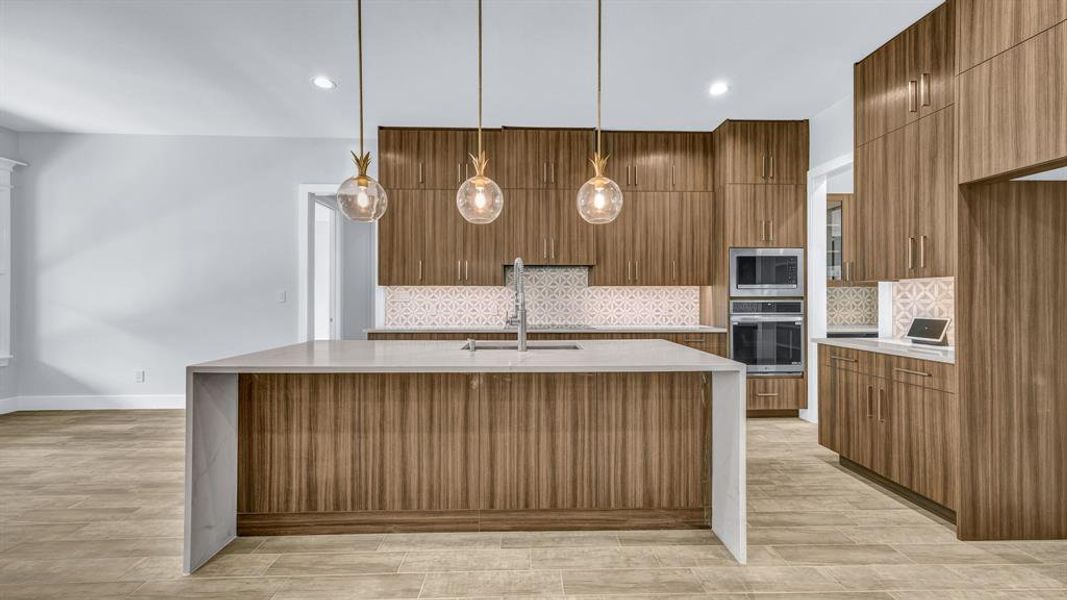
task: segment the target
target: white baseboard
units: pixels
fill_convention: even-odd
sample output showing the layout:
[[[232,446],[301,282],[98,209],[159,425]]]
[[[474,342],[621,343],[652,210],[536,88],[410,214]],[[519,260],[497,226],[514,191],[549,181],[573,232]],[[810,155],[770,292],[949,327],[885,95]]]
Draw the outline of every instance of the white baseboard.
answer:
[[[38,395],[34,396],[26,395],[0,400],[0,414],[18,411],[49,410],[104,410],[185,409],[185,396],[180,394],[159,394],[157,395]]]

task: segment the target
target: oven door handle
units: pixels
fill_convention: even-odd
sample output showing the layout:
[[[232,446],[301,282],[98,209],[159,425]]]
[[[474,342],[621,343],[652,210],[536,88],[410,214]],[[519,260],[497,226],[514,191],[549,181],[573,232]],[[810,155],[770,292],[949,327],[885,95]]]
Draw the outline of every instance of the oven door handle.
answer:
[[[731,323],[765,323],[778,322],[801,323],[803,322],[803,316],[786,316],[784,317],[731,317]]]

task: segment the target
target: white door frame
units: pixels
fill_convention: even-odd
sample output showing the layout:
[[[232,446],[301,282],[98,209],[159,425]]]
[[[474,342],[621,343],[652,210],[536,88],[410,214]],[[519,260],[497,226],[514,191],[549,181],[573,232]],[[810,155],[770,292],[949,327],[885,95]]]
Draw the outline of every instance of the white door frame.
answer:
[[[315,302],[314,283],[314,246],[315,206],[317,202],[336,210],[336,206],[319,202],[315,195],[334,195],[339,185],[331,184],[302,184],[298,186],[297,203],[298,248],[297,339],[300,343],[314,339],[314,306]],[[343,316],[340,312],[343,302],[342,290],[343,256],[341,249],[343,245],[343,217],[339,215],[334,221],[334,238],[333,251],[334,257],[333,290],[334,296],[331,300],[333,307],[334,319],[331,325],[331,339],[340,339]]]
[[[799,410],[799,418],[814,423],[818,422],[818,348],[810,340],[827,336],[827,238],[827,198],[828,180],[834,174],[852,166],[854,161],[853,153],[849,152],[809,169],[807,184],[808,193],[807,206],[808,239],[807,268],[807,361],[808,408]]]

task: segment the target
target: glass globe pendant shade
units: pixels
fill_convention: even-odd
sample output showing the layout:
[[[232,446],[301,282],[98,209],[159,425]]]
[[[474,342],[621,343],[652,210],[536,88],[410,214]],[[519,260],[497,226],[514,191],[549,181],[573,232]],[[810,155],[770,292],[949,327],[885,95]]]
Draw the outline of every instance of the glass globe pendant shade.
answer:
[[[621,212],[623,204],[623,195],[619,186],[609,178],[598,175],[589,180],[579,189],[577,197],[577,208],[582,218],[592,224],[605,224],[614,221]]]
[[[375,222],[387,211],[388,199],[385,189],[375,180],[368,176],[358,175],[348,179],[339,187],[336,196],[338,206],[343,215],[350,220],[360,222]]]
[[[463,218],[472,223],[479,224],[487,224],[493,222],[501,213],[503,206],[503,194],[499,186],[491,179],[481,174],[477,174],[464,182],[457,191],[456,200],[457,207]]]

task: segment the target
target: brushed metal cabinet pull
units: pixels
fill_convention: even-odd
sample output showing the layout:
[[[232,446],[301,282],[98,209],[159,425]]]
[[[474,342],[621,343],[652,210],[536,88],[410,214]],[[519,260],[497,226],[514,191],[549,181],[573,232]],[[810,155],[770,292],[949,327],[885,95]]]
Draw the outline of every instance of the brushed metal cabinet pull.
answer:
[[[553,238],[549,238],[550,258],[554,260],[556,257],[556,240],[553,236]]]
[[[423,162],[418,162],[417,179],[418,184],[424,183],[424,169]]]
[[[775,158],[772,154],[769,159],[770,166],[769,177],[772,181],[775,177]]]
[[[418,274],[417,278],[418,282],[423,280],[423,262],[422,260],[418,260]]]
[[[548,162],[543,160],[543,164],[542,183],[547,183],[548,181]]]
[[[556,163],[551,161],[550,166],[550,182],[553,184],[557,182],[556,177]]]
[[[835,360],[839,361],[857,363],[859,359],[839,356],[830,356],[830,360]]]
[[[911,79],[908,83],[908,112],[917,112],[917,82]]]
[[[914,267],[914,237],[908,237],[907,256],[907,266],[908,270],[912,270]]]
[[[878,420],[883,423],[887,421],[883,410],[884,405],[887,409],[888,400],[887,402],[886,392],[884,388],[879,389],[878,417]]]
[[[774,234],[774,220],[768,220],[768,233],[769,241],[775,241]]]
[[[469,282],[469,261],[464,260],[464,279]]]
[[[462,276],[461,265],[462,261],[457,259],[456,264],[457,270],[456,274],[456,278],[457,282],[462,280]]]
[[[631,261],[627,260],[626,271],[626,280],[627,282],[631,281]]]
[[[547,237],[543,237],[543,259],[548,259],[548,239]]]
[[[931,102],[930,97],[931,97],[930,88],[930,73],[922,73],[920,83],[921,106],[930,106]]]
[[[927,237],[926,235],[922,235],[919,237],[920,247],[920,268],[926,268],[925,253],[925,241]]]
[[[635,282],[640,280],[639,269],[639,261],[634,261],[635,268],[634,269],[634,278]]]
[[[868,419],[873,418],[873,387],[869,385],[867,387],[866,405],[867,409],[867,414],[866,416]]]
[[[672,162],[671,167],[671,185],[672,187],[676,187],[676,175],[675,173],[676,167],[675,163]]]
[[[762,220],[760,220],[761,237],[761,241],[766,241],[766,229],[765,225],[766,221]]]
[[[677,281],[678,277],[677,276],[677,262],[676,260],[672,260],[672,280]]]
[[[461,184],[463,181],[463,164],[458,162],[456,166],[457,178],[457,183]]]
[[[899,367],[894,367],[894,372],[898,372],[924,377],[933,377],[930,373],[913,370],[908,369]]]
[[[767,179],[767,156],[762,154],[761,159],[761,179]]]
[[[758,397],[775,397],[779,396],[779,393],[756,393],[755,395]]]

